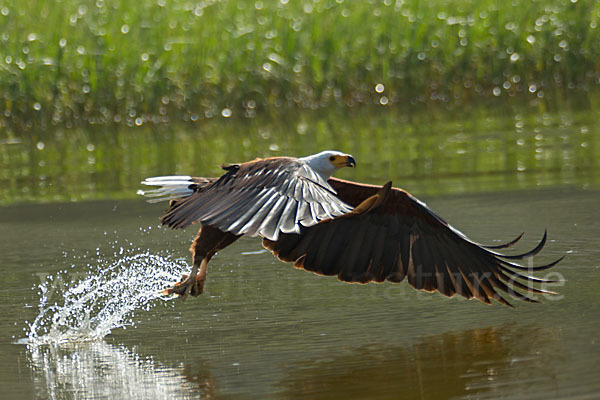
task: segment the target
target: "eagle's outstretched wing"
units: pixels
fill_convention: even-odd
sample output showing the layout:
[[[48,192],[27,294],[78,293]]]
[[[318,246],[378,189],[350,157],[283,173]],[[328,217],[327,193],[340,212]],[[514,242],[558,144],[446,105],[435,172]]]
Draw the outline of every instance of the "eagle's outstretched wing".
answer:
[[[489,304],[491,298],[510,306],[508,301],[498,293],[497,288],[521,300],[534,301],[536,300],[513,289],[517,288],[532,293],[552,293],[532,287],[533,282],[542,283],[549,281],[521,274],[519,270],[534,271],[550,268],[563,258],[546,265],[528,268],[515,264],[511,260],[528,258],[538,253],[546,242],[546,233],[535,248],[527,253],[516,255],[502,255],[493,250],[512,246],[521,236],[505,245],[495,246],[485,246],[474,242],[448,224],[425,205],[405,191],[391,187],[391,182],[383,186],[366,185],[332,178],[328,181],[343,201],[355,207],[353,211],[342,216],[330,219],[310,227],[303,227],[300,233],[284,233],[275,241],[265,238],[262,244],[281,260],[294,262],[296,267],[324,275],[336,275],[341,281],[366,283],[371,281],[380,282],[386,281],[400,282],[406,278],[410,285],[416,289],[430,291],[437,291],[447,296],[459,294],[467,298],[475,298]]]
[[[301,227],[312,226],[323,220],[340,216],[350,211],[351,207],[338,198],[334,189],[305,163],[295,158],[275,157],[225,166],[227,172],[218,179],[198,188],[186,197],[174,202],[162,218],[163,223],[173,228],[183,228],[197,222],[217,228],[222,231],[240,235],[244,234],[252,236],[260,235],[271,240],[277,240],[280,232],[300,232]]]

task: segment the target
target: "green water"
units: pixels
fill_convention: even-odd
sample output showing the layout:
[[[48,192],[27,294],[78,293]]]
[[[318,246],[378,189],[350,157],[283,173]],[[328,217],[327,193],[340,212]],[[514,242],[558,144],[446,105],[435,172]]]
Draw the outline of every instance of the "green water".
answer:
[[[144,125],[137,127],[133,121],[109,127],[91,127],[87,129],[53,129],[6,136],[0,143],[0,205],[24,201],[68,201],[86,199],[133,198],[141,180],[148,176],[175,174],[202,176],[220,175],[219,164],[244,161],[259,157],[282,155],[302,156],[328,149],[338,149],[354,155],[359,164],[357,170],[340,172],[340,177],[382,184],[391,179],[396,185],[421,194],[457,193],[571,185],[579,187],[596,187],[600,181],[600,114],[593,108],[582,111],[542,112],[536,107],[482,107],[463,113],[421,110],[413,113],[399,108],[368,110],[334,109],[326,111],[281,114],[268,118],[240,119],[216,118],[183,125]]]

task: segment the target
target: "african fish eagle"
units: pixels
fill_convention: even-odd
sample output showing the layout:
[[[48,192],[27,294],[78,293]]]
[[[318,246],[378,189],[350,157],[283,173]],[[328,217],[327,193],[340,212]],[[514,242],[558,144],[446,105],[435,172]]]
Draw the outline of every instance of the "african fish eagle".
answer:
[[[344,167],[356,167],[353,156],[337,151],[325,151],[302,158],[274,157],[221,166],[226,171],[221,177],[201,178],[186,176],[166,176],[147,178],[142,184],[161,188],[138,192],[149,197],[151,201],[171,200],[161,222],[172,228],[183,228],[199,222],[200,228],[190,248],[193,255],[193,266],[190,274],[182,276],[181,281],[163,292],[169,295],[179,295],[184,301],[188,295],[197,296],[203,292],[208,263],[217,251],[224,249],[243,235],[262,237],[262,245],[282,261],[293,262],[294,266],[321,275],[336,275],[342,281],[359,283],[407,280],[413,288],[430,292],[437,291],[446,296],[460,295],[489,303],[491,298],[507,305],[511,305],[496,289],[507,293],[518,299],[535,302],[526,292],[548,294],[553,293],[533,287],[532,283],[547,283],[554,282],[522,274],[516,271],[538,271],[552,267],[562,259],[538,267],[525,267],[512,261],[532,257],[542,249],[546,241],[546,231],[538,245],[530,251],[516,255],[505,255],[495,251],[514,245],[523,235],[504,245],[487,246],[474,242],[447,223],[423,203],[404,190],[392,187],[390,181],[381,187],[333,178],[333,173]]]

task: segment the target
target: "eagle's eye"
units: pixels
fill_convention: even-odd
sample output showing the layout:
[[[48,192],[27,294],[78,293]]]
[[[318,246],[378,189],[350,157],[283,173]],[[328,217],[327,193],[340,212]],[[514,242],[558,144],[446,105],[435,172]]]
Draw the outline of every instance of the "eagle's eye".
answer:
[[[334,161],[335,160],[335,156],[330,156],[329,159],[330,161]]]

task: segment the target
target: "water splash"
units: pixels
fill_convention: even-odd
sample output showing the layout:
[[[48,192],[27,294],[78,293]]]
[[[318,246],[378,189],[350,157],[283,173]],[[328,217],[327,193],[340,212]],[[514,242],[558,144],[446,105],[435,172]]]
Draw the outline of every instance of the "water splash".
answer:
[[[148,252],[129,255],[121,251],[116,260],[108,264],[99,257],[96,265],[90,266],[90,270],[82,279],[68,282],[67,271],[48,277],[38,287],[40,292],[39,313],[35,320],[30,324],[26,342],[35,345],[89,341],[101,339],[107,335],[114,329],[134,325],[132,318],[136,310],[148,310],[157,304],[156,299],[165,299],[159,292],[179,279],[181,272],[187,267],[184,261],[172,259],[168,256],[153,255]]]

